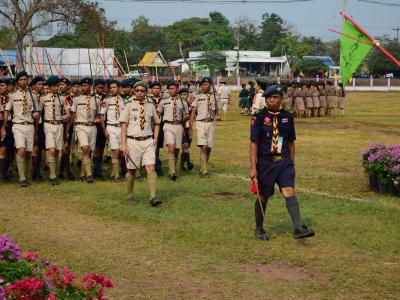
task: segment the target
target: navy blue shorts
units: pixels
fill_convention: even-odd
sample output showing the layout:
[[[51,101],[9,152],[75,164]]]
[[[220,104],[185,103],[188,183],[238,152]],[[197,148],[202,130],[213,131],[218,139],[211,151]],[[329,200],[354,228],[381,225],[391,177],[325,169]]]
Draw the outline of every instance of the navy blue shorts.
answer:
[[[106,144],[106,139],[102,126],[98,123],[96,123],[97,132],[96,141],[96,145],[95,147],[100,149],[104,149]]]
[[[189,128],[184,128],[184,134],[182,138],[182,144],[189,144],[190,147],[192,140],[189,135]]]
[[[15,146],[14,135],[13,137],[12,127],[12,123],[10,120],[7,124],[6,131],[6,136],[4,140],[2,142],[0,139],[0,147],[5,147],[10,148]]]
[[[295,170],[293,161],[290,157],[286,157],[284,160],[277,162],[273,162],[262,158],[258,158],[257,163],[257,177],[261,196],[268,197],[274,195],[275,184],[279,184],[278,185],[281,191],[283,188],[290,187],[294,188],[295,178]]]
[[[161,122],[159,132],[157,144],[157,146],[159,149],[163,148],[164,144],[164,133],[163,129],[164,125],[164,122]]]
[[[42,123],[40,124],[38,124],[38,129],[37,127],[38,133],[38,139],[37,146],[39,150],[46,150],[45,139],[44,124]]]

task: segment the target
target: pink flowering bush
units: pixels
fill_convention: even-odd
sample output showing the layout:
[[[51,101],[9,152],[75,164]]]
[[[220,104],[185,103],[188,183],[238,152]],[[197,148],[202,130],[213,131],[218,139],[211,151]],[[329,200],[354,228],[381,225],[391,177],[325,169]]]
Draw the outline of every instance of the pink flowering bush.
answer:
[[[82,277],[75,274],[67,266],[61,267],[45,259],[39,260],[39,256],[35,253],[29,252],[21,253],[18,246],[8,237],[4,235],[0,235],[0,300],[14,299],[17,300],[37,300],[46,299],[50,300],[63,299],[94,299],[105,300],[105,289],[113,287],[113,283],[107,278],[101,275],[94,273],[85,273]]]

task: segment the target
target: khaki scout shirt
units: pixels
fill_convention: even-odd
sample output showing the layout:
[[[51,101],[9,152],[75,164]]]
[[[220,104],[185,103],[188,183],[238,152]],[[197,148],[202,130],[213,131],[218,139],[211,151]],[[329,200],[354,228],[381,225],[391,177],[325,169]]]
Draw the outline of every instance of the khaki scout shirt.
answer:
[[[149,136],[153,134],[152,127],[152,120],[156,124],[160,124],[160,120],[155,107],[154,104],[146,100],[143,101],[145,118],[144,128],[142,131],[140,124],[140,103],[137,99],[133,101],[128,103],[122,113],[119,120],[122,123],[128,123],[127,135],[136,137]]]
[[[45,94],[40,97],[39,110],[40,112],[44,111],[44,120],[47,121],[60,121],[64,118],[62,112],[64,112],[65,108],[65,107],[61,101],[61,97],[60,100],[57,95],[58,94],[49,93]]]
[[[6,110],[6,106],[9,101],[9,96],[7,95],[0,95],[0,121],[3,121],[4,119],[4,113]],[[10,113],[8,116],[8,120],[6,121],[11,121],[12,117]]]
[[[214,117],[214,113],[216,110],[215,103],[216,105],[216,100],[213,94],[206,94],[202,93],[202,94],[196,96],[194,100],[191,105],[193,107],[197,108],[197,115],[196,120],[200,121],[206,119],[212,118]],[[209,109],[209,105],[211,106],[211,110]],[[211,101],[211,104],[209,104],[209,101]]]
[[[73,98],[73,104],[70,109],[70,111],[75,113],[75,122],[80,123],[94,123],[96,117],[99,113],[100,105],[100,99],[94,97],[94,95],[81,95]]]
[[[229,99],[230,94],[230,90],[227,86],[224,85],[220,86],[220,87],[218,91],[218,95],[219,94],[221,99]]]
[[[179,122],[183,121],[183,116],[187,115],[188,113],[188,107],[187,103],[180,99],[178,95],[175,98],[171,97],[162,100],[159,105],[157,109],[159,113],[163,114],[163,120],[166,121],[172,122],[179,121]],[[176,114],[174,118],[174,115],[174,105],[176,108]]]
[[[13,111],[13,123],[17,124],[25,122],[33,123],[34,119],[32,115],[35,107],[38,107],[37,103],[34,97],[32,98],[28,90],[17,89],[15,92],[9,94],[9,100],[6,106],[5,110],[9,111]]]
[[[126,106],[123,99],[120,95],[115,95],[117,96],[112,96],[105,99],[102,105],[101,109],[100,114],[105,115],[107,119],[107,124],[116,125],[120,123],[119,121],[121,113],[123,112]]]
[[[326,90],[326,95],[329,96],[337,96],[337,92],[336,87],[332,86],[328,86],[324,89]]]

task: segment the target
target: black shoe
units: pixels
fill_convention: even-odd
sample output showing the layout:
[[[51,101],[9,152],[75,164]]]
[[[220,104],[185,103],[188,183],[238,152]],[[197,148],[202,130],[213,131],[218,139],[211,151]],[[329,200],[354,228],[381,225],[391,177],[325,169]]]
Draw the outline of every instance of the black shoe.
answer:
[[[161,204],[162,202],[162,201],[155,197],[156,198],[151,199],[150,201],[150,205],[153,207],[155,207]]]
[[[56,186],[54,185],[59,185],[59,180],[56,178],[51,179],[49,180],[51,185]]]
[[[169,176],[171,180],[175,182],[177,179],[177,175],[175,174],[173,174]]]
[[[269,239],[269,238],[267,234],[264,229],[256,229],[254,235],[256,240],[268,241]]]
[[[128,203],[132,205],[136,205],[137,201],[136,203],[136,198],[132,195],[133,196],[129,196],[128,199]]]
[[[94,181],[93,182],[93,178],[91,175],[86,177],[86,182],[89,183],[93,183]]]
[[[21,180],[20,182],[19,180],[20,187],[28,187],[28,181],[26,180]]]
[[[296,239],[300,239],[314,236],[315,234],[315,233],[312,229],[307,227],[306,225],[302,225],[301,227],[295,229],[294,232],[294,238]]]
[[[82,182],[85,182],[87,179],[87,177],[85,176],[81,176],[80,178]]]
[[[116,183],[119,183],[121,180],[122,179],[118,176],[114,176],[113,178],[112,176],[112,181]]]

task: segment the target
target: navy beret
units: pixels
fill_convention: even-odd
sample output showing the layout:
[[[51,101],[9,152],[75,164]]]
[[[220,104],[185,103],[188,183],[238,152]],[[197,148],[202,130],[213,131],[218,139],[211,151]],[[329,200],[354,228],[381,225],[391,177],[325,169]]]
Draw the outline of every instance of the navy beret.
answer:
[[[46,85],[50,86],[58,84],[60,81],[60,79],[56,76],[51,76],[47,79],[46,84]]]
[[[93,79],[88,77],[84,77],[86,78],[81,79],[79,83],[80,85],[85,84],[87,84],[92,85],[93,83]]]
[[[179,88],[179,83],[177,81],[173,80],[169,80],[169,82],[168,80],[166,84],[167,88],[168,88],[173,85]]]
[[[100,78],[96,78],[94,81],[94,86],[101,85],[105,85],[106,83],[104,79]]]
[[[68,85],[70,85],[70,80],[68,78],[62,77],[61,79],[60,77],[60,82],[62,82]]]
[[[36,76],[31,80],[30,84],[31,86],[39,82],[43,82],[45,81],[43,77],[41,76]]]
[[[200,84],[206,83],[209,82],[207,83],[212,83],[212,79],[209,77],[204,77],[200,80]]]
[[[108,85],[115,84],[119,86],[120,86],[120,82],[117,80],[110,79],[109,81],[108,79]]]
[[[6,78],[1,77],[0,80],[0,84],[7,84],[7,82]]]
[[[26,78],[28,75],[26,71],[21,71],[17,73],[16,76],[16,80],[17,82],[20,78],[25,76]]]
[[[121,86],[121,87],[125,88],[126,87],[132,87],[133,84],[132,83],[130,79],[125,79],[123,80],[122,80],[120,84]]]
[[[152,88],[156,86],[161,87],[162,86],[161,82],[158,81],[154,81],[149,83],[149,88]]]
[[[70,83],[71,86],[79,85],[79,80],[71,80]]]
[[[278,85],[273,85],[271,86],[270,86],[264,91],[263,96],[264,97],[266,98],[271,96],[277,94],[281,96],[283,95],[283,93],[282,88]]]
[[[181,88],[179,91],[179,94],[185,93],[189,93],[189,92],[188,88],[184,87],[185,88]]]

